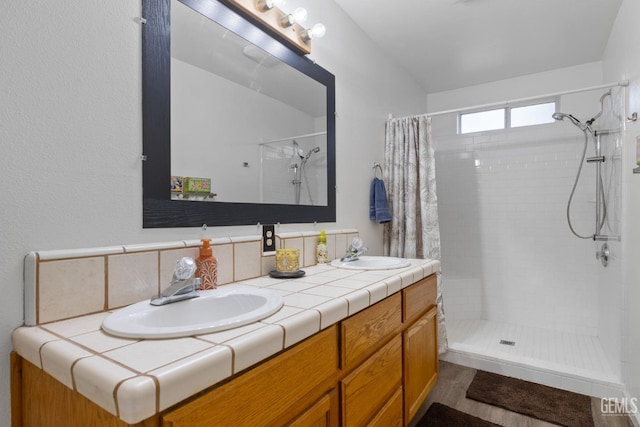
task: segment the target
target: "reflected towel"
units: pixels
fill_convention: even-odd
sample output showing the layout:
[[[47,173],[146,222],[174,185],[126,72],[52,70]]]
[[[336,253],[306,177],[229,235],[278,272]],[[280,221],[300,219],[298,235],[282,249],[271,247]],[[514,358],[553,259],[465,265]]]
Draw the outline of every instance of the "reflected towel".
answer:
[[[370,211],[369,213],[370,219],[374,220],[379,223],[386,223],[391,221],[392,217],[390,213],[384,182],[380,179],[374,178],[371,183],[370,196]]]

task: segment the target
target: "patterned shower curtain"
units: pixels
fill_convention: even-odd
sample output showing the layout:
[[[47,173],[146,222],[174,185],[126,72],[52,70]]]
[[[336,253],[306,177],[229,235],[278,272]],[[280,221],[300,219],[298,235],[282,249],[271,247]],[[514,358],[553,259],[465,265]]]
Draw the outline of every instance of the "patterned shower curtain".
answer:
[[[440,259],[440,238],[437,205],[434,150],[431,135],[431,118],[423,116],[389,119],[386,124],[385,151],[385,173],[388,202],[392,217],[391,222],[385,225],[383,243],[384,255],[408,258],[421,258]],[[438,294],[437,298],[438,310],[439,349],[440,353],[446,351],[447,343],[441,290],[442,286],[440,274],[438,274]]]

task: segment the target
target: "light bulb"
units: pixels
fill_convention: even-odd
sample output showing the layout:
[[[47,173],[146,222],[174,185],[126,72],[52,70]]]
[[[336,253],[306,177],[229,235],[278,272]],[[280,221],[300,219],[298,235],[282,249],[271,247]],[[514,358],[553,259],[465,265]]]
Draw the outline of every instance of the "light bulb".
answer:
[[[311,28],[304,31],[301,36],[302,36],[303,41],[307,42],[311,40],[311,39],[315,39],[323,37],[326,33],[326,28],[322,23],[317,23]]]
[[[303,8],[300,7],[295,9],[292,13],[286,14],[280,19],[280,23],[284,28],[289,27],[296,23],[301,24],[306,21],[307,17],[307,11]]]
[[[285,0],[257,0],[256,4],[256,8],[262,12],[266,12],[274,7],[278,7],[280,8],[284,6],[285,2]]]
[[[312,38],[322,38],[326,33],[326,27],[321,23],[316,23],[311,29],[311,30],[310,34]]]
[[[301,7],[299,7],[294,10],[292,14],[294,22],[300,24],[306,22],[308,15],[307,10]]]

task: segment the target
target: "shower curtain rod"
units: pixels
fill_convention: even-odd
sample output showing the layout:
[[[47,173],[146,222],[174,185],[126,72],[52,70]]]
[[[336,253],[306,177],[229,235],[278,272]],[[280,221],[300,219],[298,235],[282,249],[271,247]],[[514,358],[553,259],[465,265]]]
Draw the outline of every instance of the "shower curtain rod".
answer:
[[[268,140],[258,144],[261,146],[277,142],[287,141],[288,140],[299,139],[309,137],[313,137],[322,135],[326,135],[327,131],[321,131],[323,132],[312,133],[294,136],[283,138],[271,140]]]
[[[576,93],[591,91],[595,90],[606,89],[620,86],[625,87],[629,85],[629,80],[583,88],[564,91],[529,97],[491,103],[472,106],[429,113],[420,114],[419,116],[431,117],[440,115],[465,112],[475,110],[480,110],[492,107],[506,106],[512,104],[535,100],[554,97]],[[390,113],[389,117],[391,120],[392,116]]]

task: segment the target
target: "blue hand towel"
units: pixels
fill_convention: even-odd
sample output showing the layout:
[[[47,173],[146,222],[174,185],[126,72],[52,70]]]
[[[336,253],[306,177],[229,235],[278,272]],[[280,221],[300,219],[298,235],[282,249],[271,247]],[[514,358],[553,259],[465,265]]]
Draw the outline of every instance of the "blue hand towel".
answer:
[[[371,220],[375,220],[376,219],[375,202],[375,183],[376,179],[371,180],[370,191],[370,201],[369,216]]]
[[[381,224],[389,222],[393,219],[392,218],[389,208],[384,182],[380,179],[374,178],[372,182],[370,197],[370,218]]]

